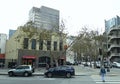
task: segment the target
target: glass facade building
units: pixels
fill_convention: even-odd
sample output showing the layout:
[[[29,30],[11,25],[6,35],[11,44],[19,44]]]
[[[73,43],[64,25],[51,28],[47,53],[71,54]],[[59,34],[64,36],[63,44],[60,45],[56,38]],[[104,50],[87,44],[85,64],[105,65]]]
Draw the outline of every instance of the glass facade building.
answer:
[[[14,30],[10,29],[9,32],[9,38],[14,34],[16,30]]]
[[[119,25],[120,25],[120,17],[118,16],[115,17],[111,19],[106,21],[105,19],[105,32],[108,33],[111,28],[116,27]]]
[[[38,28],[43,28],[44,29],[58,31],[59,29],[59,11],[54,9],[43,6],[40,8],[33,7],[29,12],[29,21],[32,21],[34,26]]]

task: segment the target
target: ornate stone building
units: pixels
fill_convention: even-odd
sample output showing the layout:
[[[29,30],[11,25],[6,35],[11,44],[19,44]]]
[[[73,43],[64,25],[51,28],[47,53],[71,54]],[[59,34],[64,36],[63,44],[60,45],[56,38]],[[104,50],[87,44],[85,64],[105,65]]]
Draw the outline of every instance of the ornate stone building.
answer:
[[[17,64],[17,65],[24,64],[28,64],[35,65],[37,67],[43,66],[42,65],[47,63],[51,65],[55,64],[58,65],[59,65],[63,64],[66,60],[66,53],[64,47],[66,44],[66,35],[46,30],[42,30],[37,28],[32,28],[29,26],[22,26],[24,27],[19,27],[13,35],[9,39],[6,44],[6,67],[10,67]]]

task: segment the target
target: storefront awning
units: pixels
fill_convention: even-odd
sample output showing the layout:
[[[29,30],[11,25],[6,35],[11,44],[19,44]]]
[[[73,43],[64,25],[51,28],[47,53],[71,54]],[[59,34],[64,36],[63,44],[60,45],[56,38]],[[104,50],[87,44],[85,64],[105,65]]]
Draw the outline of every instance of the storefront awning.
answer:
[[[30,56],[26,55],[21,58],[25,59],[36,59],[36,56]]]
[[[0,59],[5,59],[5,54],[0,54]]]

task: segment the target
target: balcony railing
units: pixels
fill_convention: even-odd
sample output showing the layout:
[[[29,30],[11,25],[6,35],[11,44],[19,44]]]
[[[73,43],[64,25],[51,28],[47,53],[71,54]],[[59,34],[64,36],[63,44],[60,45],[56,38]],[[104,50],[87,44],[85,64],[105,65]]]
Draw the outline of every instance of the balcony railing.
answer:
[[[109,52],[113,47],[120,47],[120,45],[116,44],[111,44],[111,45],[108,49]]]
[[[116,27],[111,27],[109,31],[108,32],[108,36],[110,34],[112,30],[120,30],[120,25],[116,26],[118,27],[114,26]]]
[[[120,53],[111,53],[110,57],[108,58],[110,59],[115,56],[120,56]]]
[[[112,35],[114,36],[109,36],[110,38],[108,40],[109,43],[112,39],[116,38],[116,39],[120,38],[120,35]]]

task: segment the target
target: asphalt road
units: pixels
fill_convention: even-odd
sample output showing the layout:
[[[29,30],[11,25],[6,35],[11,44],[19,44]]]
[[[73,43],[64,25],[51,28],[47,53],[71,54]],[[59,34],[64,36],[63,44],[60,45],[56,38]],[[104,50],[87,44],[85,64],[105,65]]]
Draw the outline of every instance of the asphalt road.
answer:
[[[120,84],[120,69],[113,68],[110,72],[107,72],[107,74],[105,78],[106,78],[106,82],[104,83],[101,80],[100,76],[98,75],[99,71],[99,69],[91,69],[87,67],[82,67],[78,66],[78,68],[76,65],[76,71],[79,72],[81,72],[79,73],[84,75],[79,75],[78,77],[78,75],[71,78],[59,78],[61,77],[55,78],[44,78],[44,76],[40,76],[24,77],[10,77],[7,75],[0,75],[0,84],[116,84]]]
[[[0,75],[0,84],[120,84],[120,75],[116,75],[108,76],[105,77],[106,81],[105,83],[102,82],[100,76],[98,75],[87,75],[79,76],[75,76],[71,78],[58,77],[56,78],[57,77],[51,78],[46,78],[43,76],[38,76],[24,77],[10,77],[6,75]]]
[[[39,76],[25,77],[10,77],[3,75],[1,75],[0,78],[0,84],[97,84],[93,81],[95,80],[92,80],[92,78],[88,76],[77,76],[70,78],[61,78],[63,77],[59,78],[61,77],[55,78],[44,78],[43,76]]]

